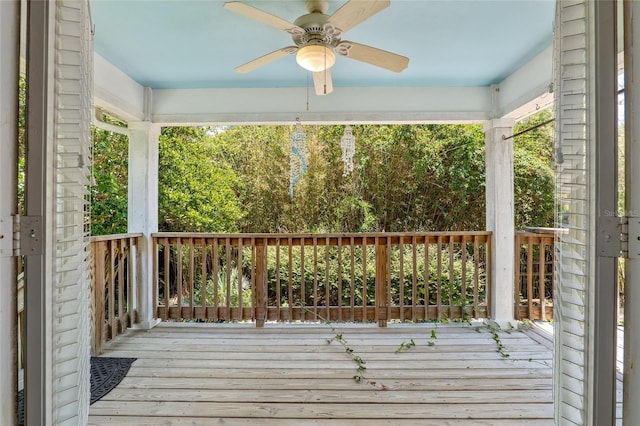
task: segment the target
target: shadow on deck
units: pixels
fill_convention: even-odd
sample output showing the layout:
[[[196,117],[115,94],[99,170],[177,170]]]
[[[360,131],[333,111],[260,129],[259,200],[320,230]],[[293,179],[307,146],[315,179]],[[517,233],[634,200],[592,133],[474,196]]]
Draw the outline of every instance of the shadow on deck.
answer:
[[[223,424],[262,425],[341,424],[372,426],[382,424],[421,425],[553,425],[552,374],[552,350],[529,332],[495,332],[480,324],[391,324],[386,328],[365,324],[335,324],[335,332],[326,324],[268,324],[260,330],[252,324],[214,325],[163,323],[149,331],[130,331],[105,345],[104,357],[137,357],[126,378],[112,391],[90,408],[89,425]],[[356,355],[365,361],[362,381],[358,384],[352,377],[357,374]],[[408,344],[413,339],[415,345],[397,352],[403,343]],[[336,334],[341,335],[346,344],[335,341]]]

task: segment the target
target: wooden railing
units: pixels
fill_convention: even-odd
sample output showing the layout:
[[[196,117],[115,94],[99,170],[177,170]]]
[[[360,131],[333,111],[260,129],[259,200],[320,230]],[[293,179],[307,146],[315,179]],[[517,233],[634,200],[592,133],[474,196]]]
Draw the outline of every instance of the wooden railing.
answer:
[[[489,232],[445,232],[437,233],[315,234],[222,234],[154,233],[154,298],[157,302],[155,316],[164,320],[184,320],[223,321],[254,320],[259,327],[266,321],[314,321],[318,320],[345,321],[376,321],[383,327],[389,320],[414,321],[437,319],[480,318],[489,316]]]
[[[140,269],[140,261],[137,251],[141,234],[121,234],[104,236],[92,237],[91,244],[93,267],[93,300],[94,332],[93,351],[96,355],[101,353],[103,343],[116,337],[137,321],[136,301],[138,288],[136,284],[137,280],[137,273]]]
[[[554,247],[555,237],[553,231],[521,232],[516,232],[515,249],[516,260],[515,271],[515,313],[516,319],[544,320],[551,320],[553,316],[554,270]]]

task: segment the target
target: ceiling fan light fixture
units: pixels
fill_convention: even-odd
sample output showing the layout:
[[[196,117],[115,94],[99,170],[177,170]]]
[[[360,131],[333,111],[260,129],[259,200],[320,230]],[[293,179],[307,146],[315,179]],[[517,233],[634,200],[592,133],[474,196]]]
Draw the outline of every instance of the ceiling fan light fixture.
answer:
[[[336,58],[333,49],[327,47],[323,45],[313,44],[299,48],[296,54],[296,62],[305,69],[312,72],[319,72],[331,68],[335,63]]]

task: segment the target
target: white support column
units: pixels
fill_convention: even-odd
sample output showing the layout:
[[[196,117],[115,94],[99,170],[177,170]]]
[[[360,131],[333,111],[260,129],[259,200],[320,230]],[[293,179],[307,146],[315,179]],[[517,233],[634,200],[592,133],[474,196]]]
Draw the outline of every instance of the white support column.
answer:
[[[625,54],[625,147],[625,209],[629,218],[629,257],[625,262],[624,341],[624,362],[623,413],[624,425],[634,425],[640,418],[640,405],[637,398],[640,393],[640,258],[638,229],[640,231],[640,124],[640,46],[640,1],[624,1]]]
[[[16,423],[17,355],[17,343],[16,324],[17,320],[16,303],[16,259],[13,255],[13,218],[17,213],[17,202],[16,191],[17,187],[18,91],[19,61],[19,21],[20,1],[0,1],[0,76],[0,342],[2,342],[0,349],[0,425],[12,425]]]
[[[158,146],[161,127],[147,121],[129,123],[129,175],[128,198],[128,231],[144,233],[138,254],[141,260],[138,275],[138,301],[137,305],[140,321],[135,327],[146,329],[154,327],[159,321],[153,318],[154,311],[153,288],[153,247],[151,234],[158,231]]]
[[[503,139],[512,135],[514,120],[508,119],[497,119],[486,122],[484,127],[485,137],[486,187],[486,229],[492,232],[490,257],[491,263],[491,275],[490,279],[491,293],[491,303],[490,310],[491,316],[502,328],[510,324],[514,325],[514,246],[515,242],[514,213],[513,138]]]

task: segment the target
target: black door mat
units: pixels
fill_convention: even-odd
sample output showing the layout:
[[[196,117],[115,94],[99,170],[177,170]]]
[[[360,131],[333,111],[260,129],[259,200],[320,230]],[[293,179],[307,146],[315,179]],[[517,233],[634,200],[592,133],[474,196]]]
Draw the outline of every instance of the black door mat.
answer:
[[[90,362],[90,390],[91,394],[90,401],[90,405],[99,400],[107,394],[121,382],[128,372],[132,364],[137,358],[96,357],[91,357]],[[18,425],[24,425],[24,393],[22,389],[18,393]]]

